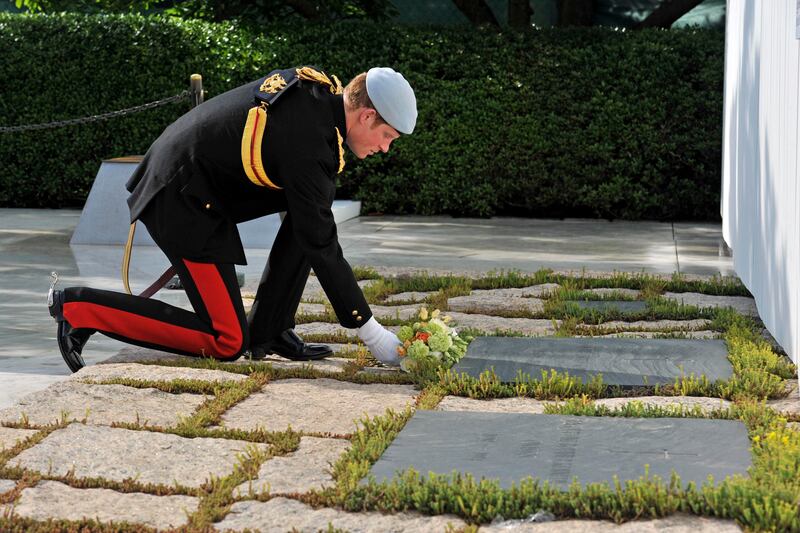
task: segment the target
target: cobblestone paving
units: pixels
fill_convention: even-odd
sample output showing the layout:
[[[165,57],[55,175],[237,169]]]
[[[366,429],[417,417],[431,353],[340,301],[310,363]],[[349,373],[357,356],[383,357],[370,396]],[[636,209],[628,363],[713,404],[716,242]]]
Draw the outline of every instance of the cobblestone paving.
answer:
[[[80,478],[100,477],[108,480],[121,482],[132,478],[141,483],[149,483],[170,486],[176,483],[188,487],[199,487],[213,476],[219,477],[230,475],[239,457],[251,443],[229,439],[198,438],[190,439],[171,434],[115,428],[97,427],[74,423],[63,429],[56,430],[34,447],[24,451],[11,461],[11,466],[16,466],[47,475],[63,476],[70,475]],[[256,445],[265,450],[266,445]]]
[[[234,495],[245,496],[260,494],[273,494],[304,493],[314,489],[321,489],[335,484],[331,471],[332,465],[350,446],[349,441],[340,439],[309,437],[302,437],[299,447],[296,451],[281,457],[272,458],[262,465],[257,478],[239,485],[235,491]]]
[[[18,516],[40,520],[55,519],[80,520],[84,517],[92,517],[100,521],[126,521],[161,529],[186,525],[189,515],[197,510],[199,499],[195,497],[183,496],[157,496],[140,493],[122,493],[107,489],[77,489],[56,481],[41,481],[34,487],[23,489],[14,511]]]
[[[358,367],[370,359],[355,359],[357,344],[332,344],[339,356],[312,362],[293,362],[271,354],[263,362],[278,370],[309,369],[324,373],[304,379],[275,379],[208,414],[208,404],[222,401],[221,396],[186,392],[168,393],[135,382],[166,382],[213,383],[242,388],[252,377],[225,369],[255,364],[244,357],[214,370],[171,366],[187,358],[130,346],[100,365],[85,368],[65,381],[22,399],[16,406],[0,411],[0,451],[7,450],[44,430],[36,443],[10,457],[6,465],[18,478],[20,469],[42,477],[22,486],[12,503],[0,499],[0,512],[37,520],[79,520],[90,517],[101,522],[127,522],[155,528],[183,527],[210,502],[209,494],[229,478],[230,504],[215,509],[216,530],[310,531],[440,531],[467,525],[457,516],[426,516],[414,513],[347,512],[343,509],[309,504],[312,495],[335,486],[334,465],[351,450],[364,419],[415,408],[420,391],[409,384],[356,383],[356,378],[394,377],[400,371],[376,366]],[[509,333],[534,336],[555,334],[563,324],[560,320],[500,317],[511,312],[543,313],[546,300],[561,286],[548,284],[512,289],[476,290],[468,295],[449,298],[449,313],[459,328],[473,328],[486,334]],[[605,521],[566,520],[539,524],[482,524],[481,532],[641,531],[700,532],[742,530],[735,522],[675,514],[659,520],[642,520],[620,525]],[[648,337],[677,332],[695,338],[718,337],[707,319],[686,320],[614,321],[591,327],[594,334]],[[563,403],[522,397],[482,400],[447,395],[433,408],[448,411],[487,411],[513,413],[543,413],[546,405]],[[680,406],[708,413],[730,407],[732,402],[718,398],[679,396],[642,396],[593,400],[593,404],[615,409],[635,401],[653,407]],[[382,304],[371,306],[378,319],[413,319],[422,303],[436,292],[408,292],[389,296]],[[731,307],[744,314],[756,314],[752,299],[681,293],[664,297],[702,307]],[[316,278],[310,277],[299,312],[308,315],[326,314],[325,296]],[[311,322],[297,326],[299,335],[334,335],[355,338],[355,332],[330,322]],[[800,400],[796,380],[787,380],[787,398],[767,402],[770,407],[793,416],[800,416]],[[642,298],[640,290],[599,288],[591,291],[603,297]],[[15,489],[16,479],[0,479],[0,495]],[[281,448],[279,436],[295,435],[297,447]],[[111,380],[124,381],[125,385],[96,383]],[[239,468],[249,461],[257,461],[254,468]],[[578,324],[578,336],[589,329]],[[408,269],[390,273],[409,274]]]
[[[334,528],[352,533],[362,532],[413,533],[443,532],[450,526],[458,528],[466,525],[460,518],[446,516],[426,517],[416,514],[405,513],[393,515],[385,515],[373,512],[367,513],[350,513],[328,508],[314,509],[298,501],[279,497],[264,503],[251,501],[233,504],[230,514],[221,523],[215,524],[218,530],[237,530],[255,526],[262,532],[275,532],[296,531],[307,532],[328,531],[329,524]]]
[[[383,415],[388,408],[398,412],[414,404],[416,392],[411,385],[386,385],[372,384],[364,385],[329,379],[306,380],[298,379],[287,379],[269,383],[258,393],[254,394],[228,411],[222,419],[224,427],[236,429],[249,430],[260,428],[270,431],[284,431],[290,426],[295,430],[314,433],[349,434],[355,431],[358,421],[365,416],[373,417]]]
[[[510,524],[485,527],[480,528],[481,533],[590,533],[598,532],[603,533],[652,533],[663,532],[676,533],[680,532],[709,533],[740,533],[743,529],[731,521],[683,515],[676,515],[664,519],[635,521],[619,525],[610,522],[582,520],[568,520],[535,524]]]
[[[192,394],[171,394],[154,389],[139,389],[118,385],[92,385],[75,381],[66,381],[55,384],[44,390],[32,393],[21,399],[18,404],[0,411],[0,422],[17,422],[25,415],[32,424],[45,425],[57,422],[63,417],[69,420],[86,420],[87,423],[109,425],[115,422],[146,422],[151,425],[164,426],[174,425],[181,417],[190,415],[205,400],[204,396]]]
[[[0,426],[0,452],[4,449],[13,447],[18,443],[37,433],[36,430],[9,428]]]

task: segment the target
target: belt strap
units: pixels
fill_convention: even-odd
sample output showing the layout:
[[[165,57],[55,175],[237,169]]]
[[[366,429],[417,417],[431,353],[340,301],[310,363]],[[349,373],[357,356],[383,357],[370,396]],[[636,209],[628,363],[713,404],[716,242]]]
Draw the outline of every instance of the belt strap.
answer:
[[[136,222],[134,221],[130,226],[127,240],[124,249],[122,264],[122,280],[124,288],[128,295],[132,293],[129,282],[129,275],[130,259],[132,251],[132,247],[135,234]],[[174,266],[170,266],[165,272],[138,296],[149,298],[159,290],[176,274],[176,270]]]

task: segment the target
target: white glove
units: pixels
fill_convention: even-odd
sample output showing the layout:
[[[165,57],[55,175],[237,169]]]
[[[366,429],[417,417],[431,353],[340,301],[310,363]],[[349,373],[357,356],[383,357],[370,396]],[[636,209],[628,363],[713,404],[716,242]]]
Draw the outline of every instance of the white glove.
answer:
[[[367,346],[374,357],[384,364],[392,365],[396,366],[400,364],[400,358],[397,352],[397,346],[403,345],[396,335],[379,324],[373,316],[369,321],[358,329],[358,336]]]

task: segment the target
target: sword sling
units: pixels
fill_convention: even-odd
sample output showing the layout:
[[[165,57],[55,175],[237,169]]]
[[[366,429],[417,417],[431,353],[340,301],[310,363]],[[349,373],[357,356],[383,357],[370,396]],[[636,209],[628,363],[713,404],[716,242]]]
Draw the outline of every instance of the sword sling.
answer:
[[[136,227],[136,222],[132,222],[130,227],[126,244],[125,244],[122,263],[122,280],[125,291],[130,295],[133,294],[130,287],[129,280],[129,274],[130,260]],[[176,274],[176,270],[174,266],[170,266],[163,274],[148,287],[137,296],[149,298],[164,286]]]

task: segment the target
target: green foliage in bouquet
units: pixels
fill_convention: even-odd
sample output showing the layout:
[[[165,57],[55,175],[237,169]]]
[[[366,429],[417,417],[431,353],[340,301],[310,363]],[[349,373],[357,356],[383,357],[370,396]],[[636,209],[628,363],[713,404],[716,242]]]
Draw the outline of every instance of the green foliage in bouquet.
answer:
[[[419,312],[417,321],[410,325],[401,326],[397,336],[404,344],[398,348],[398,353],[401,357],[401,368],[408,372],[427,373],[431,370],[442,368],[450,368],[465,355],[467,346],[472,339],[458,334],[456,330],[450,326],[451,320],[449,316],[442,315],[438,309],[429,312],[426,307],[422,307]]]

